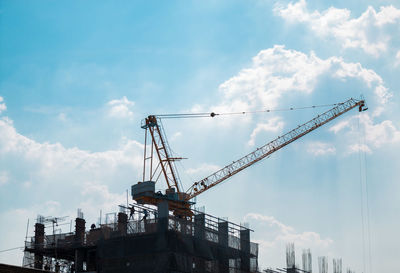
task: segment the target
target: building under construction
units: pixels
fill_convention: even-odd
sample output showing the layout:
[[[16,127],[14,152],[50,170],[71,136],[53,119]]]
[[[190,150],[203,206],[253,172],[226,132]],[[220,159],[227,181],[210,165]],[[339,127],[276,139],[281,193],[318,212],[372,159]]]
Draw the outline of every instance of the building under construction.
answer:
[[[26,241],[25,249],[24,266],[60,272],[179,272],[257,272],[258,245],[250,241],[250,229],[212,216],[201,212],[196,212],[191,219],[170,215],[168,209],[168,203],[160,203],[157,209],[153,210],[147,206],[133,205],[127,212],[125,208],[121,207],[121,212],[112,216],[108,214],[106,222],[97,227],[93,225],[87,230],[83,214],[79,214],[75,221],[75,231],[70,233],[50,234],[45,234],[45,218],[39,217],[35,227],[35,235]]]
[[[342,103],[334,104],[333,108],[319,115],[311,120],[266,144],[203,179],[194,183],[184,192],[174,161],[182,159],[173,155],[160,119],[171,118],[214,117],[220,115],[213,112],[209,114],[200,113],[196,114],[150,115],[143,122],[141,127],[145,130],[143,173],[143,180],[132,186],[132,197],[137,203],[121,208],[121,212],[97,227],[93,225],[87,230],[83,214],[79,214],[75,221],[75,231],[68,233],[45,235],[46,218],[40,217],[35,225],[35,235],[25,243],[25,265],[30,265],[38,269],[50,269],[57,272],[63,271],[70,272],[183,272],[258,272],[258,245],[250,241],[250,229],[218,218],[193,209],[194,198],[243,170],[354,108],[363,111],[367,110],[364,100],[350,99]],[[155,191],[155,183],[162,179],[167,187],[164,193]]]

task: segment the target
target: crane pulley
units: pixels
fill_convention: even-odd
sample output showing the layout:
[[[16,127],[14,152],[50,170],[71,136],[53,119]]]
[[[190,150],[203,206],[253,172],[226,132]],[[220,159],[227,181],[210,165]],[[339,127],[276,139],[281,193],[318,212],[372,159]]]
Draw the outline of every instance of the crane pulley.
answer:
[[[145,131],[144,165],[143,170],[143,180],[144,181],[132,186],[132,196],[138,203],[155,205],[165,201],[169,203],[169,209],[180,215],[191,216],[192,214],[190,207],[193,203],[190,200],[234,175],[268,156],[296,140],[329,122],[352,109],[358,107],[359,112],[367,110],[364,99],[358,100],[352,98],[342,103],[334,104],[336,106],[309,121],[280,136],[250,153],[217,171],[203,179],[195,182],[185,193],[181,186],[179,177],[174,162],[181,159],[172,156],[162,124],[161,117],[177,118],[204,117],[209,116],[214,117],[219,114],[213,113],[157,115],[150,115],[143,122],[142,127]],[[155,183],[162,175],[168,187],[165,194],[159,192],[155,193]],[[149,134],[151,138],[150,149],[147,148],[148,143],[147,139]],[[153,159],[157,156],[157,162]]]

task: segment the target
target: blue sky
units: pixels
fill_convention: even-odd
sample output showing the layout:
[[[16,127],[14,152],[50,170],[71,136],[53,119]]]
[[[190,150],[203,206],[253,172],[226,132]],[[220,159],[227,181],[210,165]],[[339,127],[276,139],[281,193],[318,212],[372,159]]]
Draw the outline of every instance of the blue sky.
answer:
[[[75,217],[77,208],[82,208],[88,222],[95,222],[100,209],[104,212],[118,211],[117,205],[124,202],[126,188],[140,180],[144,134],[139,123],[147,114],[210,111],[223,112],[271,109],[335,103],[364,94],[370,110],[361,114],[354,110],[305,137],[198,197],[198,206],[205,206],[207,212],[238,222],[249,222],[254,231],[253,239],[260,243],[259,263],[263,267],[284,267],[284,251],[286,242],[295,242],[297,252],[310,247],[316,262],[316,256],[342,257],[344,265],[360,272],[392,272],[399,269],[397,264],[400,199],[398,177],[400,138],[399,100],[400,42],[400,5],[395,1],[212,1],[174,1],[151,3],[143,1],[0,1],[0,218],[4,224],[0,228],[0,250],[23,245],[27,218],[33,221],[37,214]],[[190,158],[178,166],[185,187],[313,117],[324,110],[320,109],[200,120],[166,120],[164,124],[171,147],[178,155]],[[22,263],[22,251],[0,253],[0,262]],[[362,233],[362,210],[364,214],[364,240]]]

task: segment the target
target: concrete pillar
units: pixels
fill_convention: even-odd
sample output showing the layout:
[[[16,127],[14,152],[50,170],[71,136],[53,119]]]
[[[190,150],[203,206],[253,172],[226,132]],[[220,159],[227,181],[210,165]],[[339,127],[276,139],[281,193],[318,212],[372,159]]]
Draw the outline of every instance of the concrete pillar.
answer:
[[[84,243],[85,229],[85,220],[81,218],[76,218],[75,223],[75,241],[77,245],[81,245]],[[76,272],[82,272],[83,270],[84,254],[84,250],[81,248],[77,248],[75,251],[75,268]]]
[[[84,253],[84,250],[82,249],[76,249],[75,252],[75,269],[77,273],[82,272],[83,272]]]
[[[200,213],[194,216],[194,237],[200,240],[205,240],[205,215],[204,213]],[[204,260],[200,259],[197,259],[195,262],[195,272],[205,272],[205,264]]]
[[[75,242],[79,243],[83,243],[84,242],[85,228],[85,223],[86,223],[84,219],[80,218],[76,218],[75,223]]]
[[[35,247],[34,262],[34,268],[37,269],[42,269],[43,267],[43,255],[40,253],[41,251],[44,247],[44,241],[45,229],[44,224],[38,223],[36,223],[35,226],[35,242],[34,249]]]
[[[248,272],[250,271],[250,230],[248,229],[244,229],[240,231],[240,239],[241,259],[241,270]]]
[[[88,250],[86,254],[86,264],[87,266],[86,271],[93,272],[97,271],[96,270],[96,250]]]
[[[157,228],[158,232],[165,231],[169,230],[168,229],[168,225],[169,209],[167,200],[162,202],[158,203],[157,208],[158,209],[157,214]]]
[[[123,213],[124,212],[119,212],[118,215],[118,229],[119,233],[121,236],[125,236],[127,233],[127,226],[128,218],[127,214]]]
[[[224,221],[225,222],[219,222],[218,225],[218,242],[221,247],[220,249],[219,268],[219,273],[229,273],[229,266],[228,245],[228,222]]]
[[[200,213],[194,216],[194,228],[195,226],[194,235],[195,237],[204,240],[205,238],[205,215],[204,213]]]

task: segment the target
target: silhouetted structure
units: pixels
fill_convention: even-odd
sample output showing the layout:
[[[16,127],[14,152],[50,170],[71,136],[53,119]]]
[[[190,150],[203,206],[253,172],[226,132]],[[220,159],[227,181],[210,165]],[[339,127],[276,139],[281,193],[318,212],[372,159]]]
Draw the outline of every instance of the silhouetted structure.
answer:
[[[157,210],[135,204],[136,216],[129,218],[125,211],[115,214],[115,218],[99,226],[86,231],[85,227],[86,223],[81,213],[75,220],[75,231],[70,233],[46,235],[40,216],[35,226],[35,235],[26,243],[24,265],[40,269],[46,268],[56,272],[82,272],[91,271],[108,273],[123,272],[216,272],[257,272],[258,245],[250,241],[250,229],[212,216],[207,214],[195,211],[192,218],[169,215],[168,202],[159,203]],[[140,218],[146,209],[147,217],[143,220],[134,220]]]

